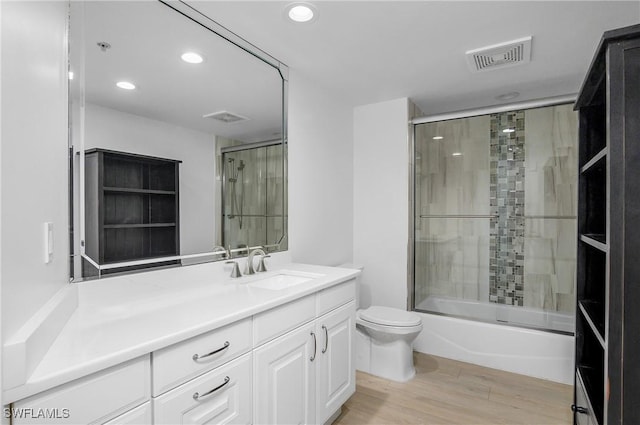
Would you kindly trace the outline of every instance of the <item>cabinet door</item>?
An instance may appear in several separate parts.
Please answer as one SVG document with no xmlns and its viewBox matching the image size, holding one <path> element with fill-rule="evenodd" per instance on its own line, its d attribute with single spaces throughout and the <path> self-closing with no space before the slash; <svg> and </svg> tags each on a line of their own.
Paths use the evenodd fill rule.
<svg viewBox="0 0 640 425">
<path fill-rule="evenodd" d="M 252 417 L 252 385 L 251 378 L 252 368 L 251 353 L 246 354 L 153 399 L 155 424 L 250 424 Z"/>
<path fill-rule="evenodd" d="M 315 422 L 315 363 L 318 359 L 320 341 L 315 331 L 315 324 L 311 322 L 296 329 L 268 343 L 254 351 L 254 424 L 306 424 Z"/>
<path fill-rule="evenodd" d="M 355 320 L 355 301 L 351 302 L 319 318 L 316 323 L 319 344 L 317 370 L 318 381 L 317 386 L 317 424 L 324 424 L 327 419 L 340 408 L 355 391 L 355 355 L 354 342 Z"/>
</svg>

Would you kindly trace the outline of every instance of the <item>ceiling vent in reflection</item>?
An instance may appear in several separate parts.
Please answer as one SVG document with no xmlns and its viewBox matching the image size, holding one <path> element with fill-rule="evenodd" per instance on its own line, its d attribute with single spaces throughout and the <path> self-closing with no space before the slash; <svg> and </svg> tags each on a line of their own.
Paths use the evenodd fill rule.
<svg viewBox="0 0 640 425">
<path fill-rule="evenodd" d="M 216 112 L 203 115 L 203 118 L 207 118 L 219 121 L 228 124 L 243 121 L 249 120 L 249 118 L 230 112 L 225 111 L 220 111 Z"/>
<path fill-rule="evenodd" d="M 471 70 L 477 72 L 513 66 L 530 62 L 532 37 L 529 36 L 515 40 L 475 49 L 466 52 L 467 61 Z"/>
</svg>

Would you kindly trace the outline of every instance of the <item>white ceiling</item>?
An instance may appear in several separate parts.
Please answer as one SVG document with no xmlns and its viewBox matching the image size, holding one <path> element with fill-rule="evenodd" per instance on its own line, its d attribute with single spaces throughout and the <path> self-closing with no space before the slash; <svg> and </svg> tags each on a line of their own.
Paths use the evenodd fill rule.
<svg viewBox="0 0 640 425">
<path fill-rule="evenodd" d="M 188 1 L 189 4 L 286 64 L 295 72 L 354 105 L 367 104 L 405 96 L 413 99 L 426 115 L 498 104 L 496 96 L 514 90 L 521 93 L 517 101 L 548 97 L 577 92 L 602 34 L 605 30 L 640 23 L 640 1 L 507 1 L 503 2 L 473 1 L 312 1 L 320 16 L 310 24 L 295 24 L 286 20 L 284 10 L 289 1 Z M 471 73 L 465 61 L 465 51 L 522 37 L 533 35 L 531 64 L 479 73 Z"/>
<path fill-rule="evenodd" d="M 277 70 L 160 3 L 156 1 L 88 1 L 72 3 L 70 32 L 71 36 L 71 68 L 78 77 L 73 84 L 83 83 L 86 102 L 212 134 L 248 142 L 281 138 L 282 78 Z M 219 111 L 228 111 L 250 119 L 234 123 L 225 123 L 202 116 Z M 204 62 L 196 65 L 186 63 L 179 58 L 186 51 L 196 51 L 204 57 Z M 137 89 L 128 91 L 117 88 L 115 82 L 123 80 L 134 83 Z M 98 47 L 97 42 L 107 42 L 112 46 L 104 52 Z"/>
</svg>

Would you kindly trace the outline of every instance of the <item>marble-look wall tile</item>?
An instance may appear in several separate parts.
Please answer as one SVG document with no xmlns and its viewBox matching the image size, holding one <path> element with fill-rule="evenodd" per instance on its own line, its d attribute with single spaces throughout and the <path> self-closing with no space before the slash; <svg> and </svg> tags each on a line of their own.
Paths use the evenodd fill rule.
<svg viewBox="0 0 640 425">
<path fill-rule="evenodd" d="M 525 170 L 527 177 L 525 184 L 525 210 L 530 218 L 525 221 L 525 243 L 526 247 L 525 278 L 528 287 L 525 296 L 525 306 L 572 313 L 575 309 L 574 299 L 577 226 L 576 220 L 578 167 L 577 152 L 577 133 L 578 129 L 577 116 L 570 105 L 560 105 L 555 107 L 538 108 L 525 111 L 527 150 Z M 540 270 L 543 263 L 548 266 L 545 271 Z M 549 278 L 541 278 L 541 273 L 547 274 Z"/>
<path fill-rule="evenodd" d="M 416 141 L 415 164 L 416 173 L 415 208 L 416 223 L 415 236 L 415 280 L 422 283 L 416 284 L 415 293 L 416 304 L 430 295 L 453 297 L 476 300 L 488 294 L 488 229 L 489 223 L 487 219 L 435 218 L 419 217 L 434 215 L 487 215 L 489 208 L 489 157 L 486 149 L 489 136 L 489 118 L 484 116 L 426 124 L 416 127 Z"/>
<path fill-rule="evenodd" d="M 492 129 L 490 115 L 421 125 L 416 127 L 415 246 L 415 304 L 432 295 L 497 302 L 571 313 L 574 309 L 576 226 L 577 142 L 577 117 L 570 104 L 516 112 L 500 115 L 513 122 L 496 120 Z M 499 217 L 492 224 L 489 219 L 423 218 L 419 216 L 448 215 L 482 215 L 495 214 Z M 502 124 L 513 124 L 518 131 L 509 136 L 498 132 Z"/>
</svg>

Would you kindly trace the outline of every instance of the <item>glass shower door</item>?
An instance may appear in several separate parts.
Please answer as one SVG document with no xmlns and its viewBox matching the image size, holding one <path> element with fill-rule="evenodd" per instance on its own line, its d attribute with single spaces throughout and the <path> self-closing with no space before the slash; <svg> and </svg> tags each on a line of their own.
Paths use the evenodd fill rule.
<svg viewBox="0 0 640 425">
<path fill-rule="evenodd" d="M 414 125 L 414 274 L 413 297 L 415 310 L 566 332 L 573 332 L 576 244 L 577 160 L 577 117 L 570 104 L 497 113 Z"/>
<path fill-rule="evenodd" d="M 283 215 L 284 204 L 283 199 L 285 181 L 283 175 L 282 146 L 279 142 L 275 144 L 260 144 L 256 146 L 238 147 L 222 151 L 223 180 L 222 191 L 223 204 L 222 209 L 222 242 L 224 247 L 239 248 L 246 246 L 266 246 L 278 244 L 286 226 Z"/>
</svg>

